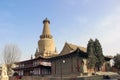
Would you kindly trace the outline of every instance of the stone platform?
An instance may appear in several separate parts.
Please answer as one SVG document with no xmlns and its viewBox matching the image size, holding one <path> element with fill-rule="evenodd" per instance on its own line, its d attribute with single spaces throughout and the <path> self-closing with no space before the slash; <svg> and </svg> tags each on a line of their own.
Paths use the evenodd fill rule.
<svg viewBox="0 0 120 80">
<path fill-rule="evenodd" d="M 46 77 L 32 76 L 25 76 L 20 79 L 17 80 L 103 80 L 103 76 L 98 76 L 84 77 L 62 77 L 64 78 L 58 77 Z M 11 80 L 15 80 L 16 77 L 12 77 L 12 78 L 9 79 Z"/>
<path fill-rule="evenodd" d="M 70 77 L 72 76 L 66 77 L 61 77 L 63 78 L 59 77 L 50 77 L 52 76 L 47 77 L 33 76 L 24 76 L 20 78 L 22 79 L 14 79 L 17 77 L 13 77 L 8 80 L 120 80 L 120 75 L 94 75 L 92 76 L 84 76 Z"/>
</svg>

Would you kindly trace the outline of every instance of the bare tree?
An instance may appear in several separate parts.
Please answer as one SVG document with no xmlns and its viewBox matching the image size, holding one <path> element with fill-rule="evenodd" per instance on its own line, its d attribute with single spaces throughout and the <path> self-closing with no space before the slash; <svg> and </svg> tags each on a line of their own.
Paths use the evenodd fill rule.
<svg viewBox="0 0 120 80">
<path fill-rule="evenodd" d="M 19 61 L 21 52 L 20 51 L 20 50 L 17 45 L 9 44 L 5 46 L 3 53 L 3 59 L 5 64 L 13 64 L 15 62 Z"/>
<path fill-rule="evenodd" d="M 2 59 L 4 64 L 6 64 L 8 69 L 8 75 L 12 74 L 11 73 L 11 68 L 14 63 L 19 61 L 21 53 L 21 52 L 17 45 L 11 44 L 7 44 L 4 48 L 2 55 L 3 58 Z"/>
</svg>

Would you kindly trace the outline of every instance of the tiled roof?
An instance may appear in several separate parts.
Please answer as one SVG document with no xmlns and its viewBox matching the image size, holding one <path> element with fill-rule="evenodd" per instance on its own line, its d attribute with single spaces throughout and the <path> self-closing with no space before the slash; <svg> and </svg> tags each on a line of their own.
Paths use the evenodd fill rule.
<svg viewBox="0 0 120 80">
<path fill-rule="evenodd" d="M 69 43 L 65 43 L 65 44 L 62 51 L 61 51 L 59 55 L 65 55 L 70 53 L 74 51 L 79 48 L 80 50 L 86 53 L 87 49 L 83 47 L 79 46 Z"/>
</svg>

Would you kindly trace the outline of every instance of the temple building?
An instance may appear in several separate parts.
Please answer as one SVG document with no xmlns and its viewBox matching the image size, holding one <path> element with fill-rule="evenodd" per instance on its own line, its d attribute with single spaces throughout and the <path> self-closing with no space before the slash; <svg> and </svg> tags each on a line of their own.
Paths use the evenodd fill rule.
<svg viewBox="0 0 120 80">
<path fill-rule="evenodd" d="M 41 57 L 33 59 L 32 59 L 24 61 L 23 61 L 16 63 L 17 67 L 15 68 L 14 69 L 15 73 L 16 72 L 21 76 L 32 76 L 30 75 L 41 76 L 50 75 L 51 73 L 51 62 L 46 58 Z"/>
<path fill-rule="evenodd" d="M 35 58 L 32 58 L 29 60 L 19 62 L 15 63 L 17 64 L 17 67 L 13 69 L 20 75 L 23 76 L 37 75 L 38 76 L 45 76 L 49 75 L 54 76 L 75 76 L 86 75 L 92 71 L 88 68 L 88 58 L 87 49 L 84 47 L 79 46 L 72 44 L 66 42 L 62 50 L 59 54 L 57 53 L 55 43 L 53 37 L 50 32 L 50 21 L 46 18 L 47 19 L 43 20 L 43 30 L 41 35 L 40 36 L 40 40 L 38 42 L 38 48 L 36 50 L 35 54 Z M 106 61 L 102 67 L 102 70 L 100 71 L 108 71 L 110 70 L 110 66 L 106 67 L 106 65 L 109 65 L 110 58 L 105 57 L 105 61 Z"/>
<path fill-rule="evenodd" d="M 56 56 L 51 58 L 52 66 L 52 75 L 54 76 L 58 76 L 62 75 L 67 76 L 77 76 L 81 74 L 85 74 L 89 73 L 87 71 L 87 58 L 88 56 L 86 52 L 86 48 L 75 45 L 69 43 L 65 43 L 64 47 L 60 54 Z"/>
<path fill-rule="evenodd" d="M 88 59 L 87 48 L 79 46 L 69 43 L 66 42 L 62 50 L 59 55 L 55 56 L 50 59 L 51 61 L 51 63 L 52 67 L 51 65 L 52 74 L 50 75 L 57 77 L 63 75 L 61 76 L 68 77 L 70 76 L 73 77 L 85 75 L 91 75 L 97 71 L 96 68 L 96 67 L 92 69 L 89 69 L 88 66 L 88 61 L 89 63 Z M 106 57 L 104 56 L 105 61 L 102 67 L 101 66 L 101 71 L 103 72 L 110 71 L 110 59 L 111 59 L 110 57 Z"/>
<path fill-rule="evenodd" d="M 40 40 L 38 42 L 38 49 L 36 49 L 35 56 L 35 58 L 33 59 L 28 60 L 24 61 L 23 61 L 16 63 L 18 67 L 14 68 L 14 69 L 18 74 L 22 76 L 29 75 L 40 75 L 38 76 L 50 75 L 51 73 L 51 63 L 49 59 L 50 58 L 57 55 L 58 54 L 56 50 L 55 44 L 52 36 L 50 32 L 50 28 L 49 27 L 50 21 L 46 18 L 47 19 L 43 20 L 43 31 L 41 36 L 40 34 Z"/>
</svg>

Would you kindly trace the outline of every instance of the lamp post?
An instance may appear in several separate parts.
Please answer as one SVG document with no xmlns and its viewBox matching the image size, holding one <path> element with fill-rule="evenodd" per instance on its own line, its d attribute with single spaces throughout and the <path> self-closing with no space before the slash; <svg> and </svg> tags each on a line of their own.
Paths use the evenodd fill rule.
<svg viewBox="0 0 120 80">
<path fill-rule="evenodd" d="M 63 60 L 59 63 L 61 63 L 61 79 L 62 80 L 62 67 L 63 65 L 62 64 L 66 63 L 65 62 L 65 60 Z"/>
</svg>

